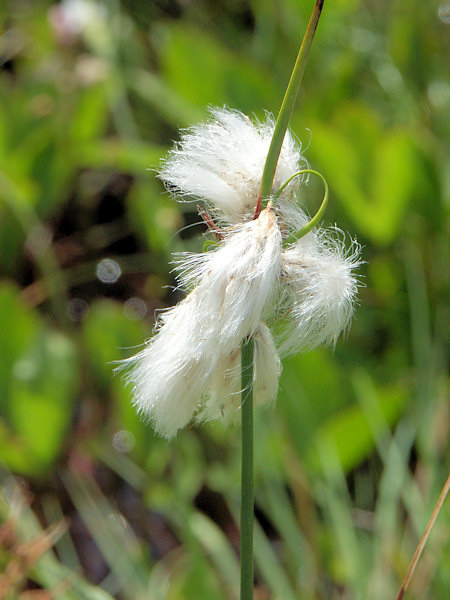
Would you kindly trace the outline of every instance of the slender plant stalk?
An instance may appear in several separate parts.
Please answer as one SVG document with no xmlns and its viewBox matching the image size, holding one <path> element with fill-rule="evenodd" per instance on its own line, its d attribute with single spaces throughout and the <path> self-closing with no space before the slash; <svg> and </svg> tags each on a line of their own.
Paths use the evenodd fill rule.
<svg viewBox="0 0 450 600">
<path fill-rule="evenodd" d="M 398 594 L 396 600 L 402 600 L 409 584 L 421 555 L 436 519 L 448 493 L 450 488 L 450 475 L 446 481 L 437 502 L 423 535 L 417 547 L 412 559 L 406 575 Z"/>
<path fill-rule="evenodd" d="M 242 437 L 241 492 L 241 527 L 240 550 L 241 582 L 240 586 L 241 592 L 240 600 L 251 600 L 253 596 L 253 581 L 254 577 L 253 556 L 253 531 L 254 509 L 254 486 L 253 463 L 253 367 L 254 345 L 253 338 L 245 340 L 241 346 L 241 378 L 242 400 L 241 406 L 242 416 Z"/>
<path fill-rule="evenodd" d="M 296 61 L 291 76 L 280 110 L 275 127 L 264 168 L 259 196 L 261 200 L 269 199 L 272 189 L 272 185 L 280 152 L 289 122 L 300 88 L 307 62 L 309 54 L 323 6 L 324 0 L 316 0 L 316 4 L 311 15 Z"/>
<path fill-rule="evenodd" d="M 253 360 L 254 346 L 252 338 L 243 341 L 241 345 L 242 426 L 241 509 L 241 540 L 240 544 L 241 556 L 241 573 L 240 600 L 253 600 L 253 521 L 254 517 L 253 460 Z M 293 70 L 277 119 L 263 172 L 260 191 L 257 201 L 255 215 L 257 219 L 261 210 L 261 202 L 270 196 L 274 177 L 281 149 L 292 111 L 299 92 L 308 57 L 323 5 L 324 0 L 317 0 L 314 8 L 297 57 Z"/>
</svg>

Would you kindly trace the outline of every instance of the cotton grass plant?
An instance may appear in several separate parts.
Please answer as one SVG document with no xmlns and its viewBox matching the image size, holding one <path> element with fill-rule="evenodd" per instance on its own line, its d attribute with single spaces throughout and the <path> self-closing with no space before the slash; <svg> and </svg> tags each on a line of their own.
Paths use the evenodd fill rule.
<svg viewBox="0 0 450 600">
<path fill-rule="evenodd" d="M 124 363 L 138 409 L 161 435 L 170 438 L 193 419 L 199 421 L 217 418 L 237 419 L 241 409 L 240 350 L 244 339 L 254 345 L 251 383 L 257 403 L 271 403 L 276 397 L 281 357 L 324 344 L 333 344 L 350 323 L 358 283 L 353 272 L 359 264 L 359 246 L 353 240 L 347 250 L 338 229 L 323 230 L 317 227 L 328 201 L 328 186 L 322 176 L 308 167 L 299 144 L 287 129 L 288 119 L 296 97 L 321 8 L 318 2 L 303 44 L 277 122 L 269 114 L 263 122 L 255 122 L 239 111 L 212 107 L 209 120 L 186 130 L 159 170 L 159 176 L 177 199 L 196 197 L 207 205 L 199 211 L 214 237 L 213 248 L 201 253 L 177 254 L 174 260 L 179 285 L 187 294 L 185 299 L 159 317 L 155 334 L 144 350 Z M 325 187 L 324 199 L 316 215 L 310 220 L 297 202 L 298 183 L 311 174 L 321 177 Z"/>
<path fill-rule="evenodd" d="M 244 95 L 238 91 L 250 70 L 264 63 L 263 49 L 274 47 L 271 64 L 284 59 L 290 31 L 303 13 L 302 3 L 279 2 L 276 15 L 268 15 L 265 3 L 254 3 L 253 66 L 250 60 L 230 87 L 239 70 L 228 62 L 228 47 L 213 35 L 215 19 L 195 28 L 195 12 L 183 11 L 184 19 L 156 18 L 150 2 L 144 5 L 152 24 L 142 30 L 120 3 L 106 3 L 101 36 L 86 35 L 70 48 L 60 48 L 49 33 L 47 3 L 36 3 L 25 19 L 20 3 L 11 3 L 2 86 L 5 104 L 3 245 L 5 249 L 2 288 L 3 358 L 0 388 L 7 391 L 1 417 L 2 458 L 11 469 L 31 476 L 34 501 L 21 484 L 17 491 L 0 477 L 0 536 L 14 567 L 0 575 L 12 594 L 92 599 L 167 600 L 238 600 L 239 564 L 234 551 L 235 479 L 235 443 L 219 422 L 205 438 L 188 431 L 175 442 L 145 438 L 144 428 L 129 411 L 129 398 L 110 377 L 108 362 L 123 348 L 144 339 L 145 325 L 130 321 L 121 304 L 98 296 L 103 289 L 89 284 L 82 321 L 77 319 L 75 346 L 68 323 L 66 295 L 76 298 L 95 275 L 92 235 L 101 257 L 110 252 L 111 232 L 102 204 L 111 201 L 108 181 L 117 182 L 117 167 L 133 176 L 133 193 L 126 197 L 131 226 L 148 218 L 154 229 L 161 220 L 164 201 L 146 186 L 143 166 L 155 163 L 160 131 L 151 136 L 138 110 L 153 111 L 168 126 L 198 122 L 197 105 L 205 105 L 222 67 L 232 107 L 251 96 L 270 101 L 272 78 L 263 73 Z M 335 358 L 321 351 L 285 363 L 276 422 L 259 413 L 256 430 L 258 502 L 265 526 L 255 521 L 255 563 L 258 573 L 256 596 L 288 600 L 345 597 L 372 600 L 394 597 L 445 476 L 445 407 L 441 350 L 442 216 L 438 202 L 421 206 L 417 195 L 435 199 L 439 191 L 439 152 L 445 99 L 437 65 L 430 71 L 428 59 L 441 45 L 435 10 L 415 3 L 419 9 L 400 16 L 391 10 L 378 31 L 369 5 L 334 10 L 329 31 L 346 37 L 344 55 L 321 63 L 316 91 L 326 89 L 327 121 L 313 126 L 312 148 L 332 179 L 333 196 L 338 193 L 374 256 L 368 274 L 369 291 L 353 347 L 342 345 Z M 201 211 L 211 231 L 212 252 L 219 251 L 231 228 L 253 220 L 263 170 L 282 239 L 282 269 L 270 307 L 254 334 L 255 366 L 244 371 L 248 381 L 240 383 L 240 349 L 221 357 L 207 389 L 221 389 L 216 405 L 206 393 L 193 419 L 239 418 L 245 410 L 244 482 L 251 483 L 250 401 L 241 402 L 240 390 L 254 388 L 254 403 L 264 399 L 263 375 L 277 385 L 277 360 L 292 351 L 282 341 L 299 337 L 288 318 L 296 307 L 312 315 L 307 299 L 323 314 L 321 295 L 304 293 L 303 280 L 285 286 L 286 254 L 299 236 L 284 231 L 283 200 L 310 176 L 304 160 L 281 174 L 287 132 L 277 167 L 263 168 L 276 120 L 261 119 L 247 133 L 267 131 L 268 138 L 253 186 L 244 180 L 240 191 L 247 213 L 231 222 L 214 210 L 211 185 Z M 446 598 L 449 590 L 445 561 L 447 514 L 440 515 L 406 598 Z M 35 564 L 28 564 L 29 550 L 45 539 L 46 526 L 68 515 L 70 528 Z M 317 225 L 299 240 L 303 255 L 292 260 L 295 269 L 314 247 L 340 257 L 327 233 L 306 247 L 318 231 Z M 238 7 L 225 12 L 219 26 L 236 40 L 240 29 L 230 19 L 241 14 Z M 311 119 L 323 115 L 320 98 L 309 93 L 304 109 Z M 230 514 L 212 512 L 208 499 L 211 491 L 230 507 Z M 141 269 L 141 256 L 123 256 L 122 271 Z M 408 160 L 408 152 L 423 138 L 436 143 L 418 144 L 425 163 Z M 220 144 L 235 140 L 214 114 L 207 123 L 225 132 Z M 245 502 L 244 534 L 252 527 L 252 495 Z M 313 263 L 305 275 L 317 288 L 326 263 L 322 260 L 313 279 Z M 45 234 L 46 249 L 28 247 L 37 229 Z M 8 265 L 26 265 L 12 289 Z M 37 375 L 27 382 L 14 378 L 18 365 Z M 64 214 L 64 228 L 52 243 L 50 234 L 59 220 Z M 364 71 L 365 79 L 356 89 L 346 83 Z M 65 238 L 79 222 L 87 235 Z M 156 241 L 148 231 L 155 251 L 163 252 L 164 235 Z M 108 295 L 123 295 L 122 284 L 108 287 Z M 384 32 L 398 32 L 400 26 L 411 34 L 386 38 Z M 184 186 L 167 180 L 169 189 L 179 194 Z M 65 263 L 74 249 L 82 262 Z M 195 90 L 195 70 L 206 83 Z M 136 199 L 147 200 L 139 219 Z M 238 49 L 230 58 L 235 64 L 244 57 Z M 281 53 L 273 35 L 284 35 Z M 60 95 L 62 78 L 73 83 Z M 200 284 L 185 282 L 187 295 Z M 384 77 L 395 69 L 395 86 Z M 157 56 L 158 73 L 147 72 Z M 420 56 L 412 39 L 422 39 Z M 171 76 L 171 59 L 181 76 Z M 80 199 L 75 220 L 72 199 Z M 423 106 L 432 119 L 420 120 Z M 130 440 L 127 450 L 120 441 L 122 434 Z M 94 207 L 101 203 L 100 227 Z M 87 84 L 94 64 L 96 81 Z M 249 41 L 247 28 L 238 48 Z M 416 200 L 405 212 L 408 195 Z M 330 39 L 330 52 L 336 51 L 336 39 Z M 82 406 L 73 414 L 75 396 Z M 121 234 L 131 233 L 117 221 Z M 412 569 L 399 593 L 404 594 Z M 55 314 L 62 325 L 55 331 Z M 124 190 L 113 197 L 125 200 Z M 47 590 L 28 590 L 38 584 Z M 254 365 L 244 353 L 244 364 Z"/>
<path fill-rule="evenodd" d="M 210 120 L 186 131 L 160 169 L 159 176 L 177 197 L 195 197 L 207 205 L 199 211 L 215 238 L 214 248 L 202 253 L 177 255 L 175 262 L 179 284 L 187 293 L 186 298 L 159 317 L 154 336 L 140 353 L 125 362 L 126 378 L 131 385 L 136 409 L 151 423 L 157 433 L 170 438 L 194 419 L 198 421 L 222 418 L 228 421 L 241 417 L 242 425 L 241 556 L 241 600 L 253 598 L 253 404 L 273 403 L 276 398 L 280 368 L 280 357 L 323 344 L 333 344 L 350 323 L 358 283 L 352 271 L 358 266 L 358 245 L 353 241 L 350 252 L 332 232 L 316 228 L 328 201 L 328 187 L 325 181 L 325 196 L 317 214 L 310 220 L 298 205 L 296 193 L 300 177 L 309 174 L 321 175 L 308 168 L 300 147 L 287 128 L 299 89 L 324 0 L 317 0 L 277 120 L 268 115 L 264 122 L 255 122 L 238 111 L 213 107 Z M 270 326 L 282 323 L 273 331 Z"/>
</svg>

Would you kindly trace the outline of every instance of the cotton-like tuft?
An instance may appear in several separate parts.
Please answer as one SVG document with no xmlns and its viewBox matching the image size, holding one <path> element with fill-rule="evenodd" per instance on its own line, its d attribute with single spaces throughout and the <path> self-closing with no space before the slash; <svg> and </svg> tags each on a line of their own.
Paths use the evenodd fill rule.
<svg viewBox="0 0 450 600">
<path fill-rule="evenodd" d="M 181 284 L 194 287 L 188 296 L 177 305 L 161 315 L 157 325 L 157 331 L 144 350 L 121 366 L 127 370 L 126 380 L 132 385 L 134 402 L 139 412 L 151 421 L 156 431 L 167 437 L 171 437 L 191 420 L 198 407 L 202 397 L 208 393 L 220 359 L 237 351 L 243 339 L 254 334 L 260 327 L 260 322 L 270 307 L 281 269 L 281 238 L 274 210 L 270 206 L 262 211 L 258 219 L 230 228 L 225 238 L 216 250 L 197 255 L 188 255 L 178 266 Z"/>
<path fill-rule="evenodd" d="M 224 108 L 211 108 L 212 119 L 186 130 L 177 146 L 171 152 L 158 173 L 168 188 L 176 193 L 204 200 L 218 222 L 235 224 L 251 218 L 254 213 L 264 167 L 274 128 L 274 121 L 269 115 L 264 122 L 253 122 L 245 115 L 238 111 Z M 295 141 L 291 133 L 287 131 L 281 151 L 273 186 L 274 190 L 300 169 L 307 165 L 301 154 L 300 144 Z M 286 190 L 285 198 L 290 195 Z M 278 202 L 283 202 L 282 196 Z"/>
<path fill-rule="evenodd" d="M 278 340 L 280 355 L 288 355 L 306 349 L 312 349 L 323 344 L 335 344 L 339 335 L 347 329 L 353 314 L 353 308 L 358 286 L 358 281 L 353 272 L 360 265 L 359 254 L 359 244 L 352 242 L 350 249 L 346 250 L 343 243 L 331 232 L 323 231 L 319 234 L 315 233 L 306 236 L 282 252 L 282 269 L 280 299 L 277 315 L 282 318 L 283 326 Z"/>
<path fill-rule="evenodd" d="M 134 402 L 139 412 L 150 421 L 158 433 L 169 438 L 192 420 L 199 422 L 219 418 L 231 423 L 239 417 L 241 406 L 241 342 L 251 336 L 254 341 L 254 404 L 270 404 L 276 397 L 281 366 L 279 357 L 326 344 L 335 344 L 339 335 L 348 328 L 359 283 L 353 271 L 359 266 L 359 245 L 353 241 L 348 251 L 337 234 L 331 230 L 314 229 L 293 244 L 286 242 L 290 235 L 299 231 L 308 223 L 308 216 L 298 205 L 294 191 L 302 182 L 297 173 L 307 166 L 298 144 L 288 131 L 285 136 L 273 184 L 273 198 L 255 219 L 255 211 L 264 167 L 275 124 L 269 115 L 264 122 L 253 122 L 239 111 L 217 108 L 211 110 L 211 119 L 184 132 L 179 143 L 170 153 L 159 173 L 169 191 L 203 200 L 210 214 L 205 219 L 216 236 L 217 246 L 208 252 L 179 254 L 174 260 L 179 286 L 188 294 L 179 304 L 160 315 L 154 335 L 143 350 L 120 366 L 133 390 Z M 292 175 L 296 175 L 280 195 L 276 192 Z"/>
<path fill-rule="evenodd" d="M 255 331 L 261 319 L 271 307 L 274 293 L 279 280 L 281 265 L 281 236 L 273 208 L 269 207 L 262 211 L 258 219 L 231 227 L 217 250 L 201 254 L 189 254 L 182 258 L 177 267 L 181 284 L 188 288 L 195 287 L 199 296 L 198 310 L 203 319 L 207 321 L 205 335 L 213 335 L 220 343 L 226 353 L 244 338 Z"/>
</svg>

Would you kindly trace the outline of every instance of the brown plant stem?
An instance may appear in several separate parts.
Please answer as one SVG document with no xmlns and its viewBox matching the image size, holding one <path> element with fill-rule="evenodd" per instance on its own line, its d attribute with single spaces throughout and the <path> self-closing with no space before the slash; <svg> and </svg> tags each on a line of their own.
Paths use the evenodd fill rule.
<svg viewBox="0 0 450 600">
<path fill-rule="evenodd" d="M 426 527 L 423 535 L 416 549 L 407 572 L 397 596 L 395 600 L 402 600 L 409 584 L 429 536 L 450 488 L 450 475 L 446 481 L 441 492 L 429 521 Z"/>
</svg>

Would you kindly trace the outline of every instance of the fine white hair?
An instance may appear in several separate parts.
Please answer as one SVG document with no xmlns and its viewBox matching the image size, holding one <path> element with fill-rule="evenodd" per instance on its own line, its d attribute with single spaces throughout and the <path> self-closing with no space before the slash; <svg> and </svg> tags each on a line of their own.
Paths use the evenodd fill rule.
<svg viewBox="0 0 450 600">
<path fill-rule="evenodd" d="M 282 241 L 308 224 L 308 217 L 297 204 L 294 191 L 302 181 L 293 176 L 307 166 L 298 144 L 288 130 L 285 136 L 273 183 L 275 207 L 271 200 L 258 216 L 255 212 L 265 161 L 274 130 L 274 121 L 269 115 L 264 122 L 253 122 L 241 112 L 223 108 L 210 109 L 212 119 L 185 131 L 180 140 L 163 164 L 159 174 L 170 191 L 204 200 L 211 214 L 206 220 L 219 239 L 215 249 L 202 253 L 181 253 L 174 260 L 179 286 L 187 292 L 185 299 L 159 316 L 154 335 L 142 351 L 119 366 L 133 390 L 133 399 L 138 411 L 150 421 L 159 434 L 171 437 L 192 420 L 203 421 L 220 418 L 230 423 L 238 418 L 241 406 L 241 342 L 251 336 L 254 341 L 253 385 L 255 404 L 270 404 L 276 397 L 281 366 L 279 357 L 326 344 L 335 344 L 338 336 L 349 327 L 358 285 L 353 269 L 359 266 L 359 245 L 353 240 L 347 250 L 338 229 L 314 229 L 297 241 L 284 246 Z M 279 195 L 275 192 L 290 178 L 292 182 Z"/>
<path fill-rule="evenodd" d="M 254 122 L 241 112 L 224 108 L 210 108 L 211 119 L 184 131 L 180 141 L 170 153 L 160 169 L 159 175 L 169 190 L 183 196 L 191 196 L 205 201 L 214 217 L 221 223 L 238 223 L 253 216 L 258 195 L 264 166 L 274 129 L 274 122 L 271 116 L 267 114 L 265 122 Z M 299 142 L 287 130 L 280 154 L 273 185 L 274 190 L 301 168 L 305 168 L 306 162 L 302 156 Z"/>
<path fill-rule="evenodd" d="M 262 211 L 258 219 L 232 227 L 216 250 L 197 255 L 187 255 L 178 267 L 181 284 L 195 286 L 185 299 L 159 317 L 156 333 L 140 353 L 124 362 L 120 368 L 127 369 L 126 379 L 132 385 L 134 402 L 139 412 L 148 418 L 159 433 L 171 437 L 191 420 L 203 395 L 207 393 L 209 380 L 217 370 L 220 357 L 234 354 L 245 337 L 254 335 L 260 326 L 260 322 L 269 309 L 280 274 L 281 238 L 274 210 L 269 207 Z"/>
<path fill-rule="evenodd" d="M 309 350 L 321 345 L 335 344 L 339 335 L 347 329 L 353 314 L 354 301 L 357 293 L 358 281 L 352 272 L 361 264 L 359 259 L 360 247 L 356 241 L 352 241 L 347 250 L 337 229 L 309 234 L 282 251 L 282 268 L 280 298 L 277 311 L 282 320 L 282 326 L 278 336 L 278 346 L 281 355 L 289 355 L 305 349 Z"/>
</svg>

